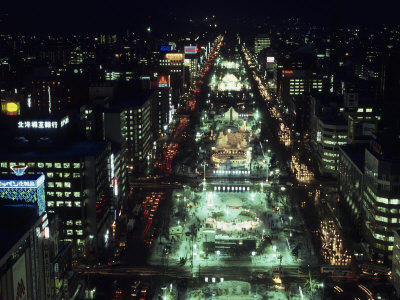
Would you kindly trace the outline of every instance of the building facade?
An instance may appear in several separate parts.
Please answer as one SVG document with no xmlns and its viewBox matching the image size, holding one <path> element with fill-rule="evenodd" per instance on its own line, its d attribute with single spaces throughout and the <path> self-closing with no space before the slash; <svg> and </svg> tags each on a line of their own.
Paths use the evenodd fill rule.
<svg viewBox="0 0 400 300">
<path fill-rule="evenodd" d="M 46 181 L 46 202 L 47 212 L 51 215 L 57 214 L 63 224 L 60 234 L 60 240 L 72 242 L 76 246 L 81 249 L 90 243 L 94 247 L 102 241 L 96 241 L 93 237 L 102 236 L 100 232 L 105 231 L 109 214 L 110 190 L 108 178 L 108 168 L 107 163 L 110 152 L 109 144 L 105 142 L 78 142 L 61 149 L 50 152 L 35 152 L 21 153 L 9 151 L 0 154 L 0 174 L 9 174 L 10 167 L 17 165 L 28 165 L 27 174 L 44 174 Z"/>
</svg>

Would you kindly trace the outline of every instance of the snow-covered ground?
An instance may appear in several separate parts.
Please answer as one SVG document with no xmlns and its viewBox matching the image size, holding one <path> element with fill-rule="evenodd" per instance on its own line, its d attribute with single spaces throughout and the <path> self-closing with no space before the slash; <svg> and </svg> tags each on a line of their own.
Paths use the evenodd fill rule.
<svg viewBox="0 0 400 300">
<path fill-rule="evenodd" d="M 204 191 L 195 193 L 187 189 L 186 190 L 175 190 L 172 196 L 174 203 L 170 218 L 170 227 L 178 228 L 178 234 L 160 238 L 155 241 L 150 263 L 159 264 L 166 244 L 170 245 L 168 256 L 170 263 L 179 262 L 182 258 L 186 258 L 186 265 L 191 264 L 193 253 L 193 266 L 205 266 L 222 265 L 227 256 L 217 252 L 206 255 L 203 243 L 207 237 L 203 232 L 204 228 L 214 227 L 215 233 L 215 238 L 219 240 L 257 240 L 257 248 L 265 236 L 272 242 L 261 248 L 260 254 L 255 248 L 247 254 L 252 258 L 236 263 L 241 265 L 270 266 L 288 265 L 292 266 L 299 265 L 299 261 L 292 255 L 293 244 L 296 238 L 290 238 L 290 232 L 283 229 L 288 227 L 289 218 L 280 211 L 273 208 L 281 202 L 277 195 L 275 199 L 273 194 L 271 206 L 268 206 L 266 192 L 257 192 L 249 191 L 236 193 L 228 192 Z M 303 236 L 296 240 L 304 240 L 303 244 L 308 245 L 307 238 Z M 296 225 L 297 220 L 292 220 L 290 226 Z"/>
</svg>

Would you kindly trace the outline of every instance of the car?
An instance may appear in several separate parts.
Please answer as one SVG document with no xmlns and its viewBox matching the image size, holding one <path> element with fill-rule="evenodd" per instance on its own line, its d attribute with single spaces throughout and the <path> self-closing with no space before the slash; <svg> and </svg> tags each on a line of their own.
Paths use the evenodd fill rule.
<svg viewBox="0 0 400 300">
<path fill-rule="evenodd" d="M 146 299 L 148 295 L 150 286 L 146 284 L 144 284 L 140 290 L 139 297 L 140 300 L 146 300 Z"/>
</svg>

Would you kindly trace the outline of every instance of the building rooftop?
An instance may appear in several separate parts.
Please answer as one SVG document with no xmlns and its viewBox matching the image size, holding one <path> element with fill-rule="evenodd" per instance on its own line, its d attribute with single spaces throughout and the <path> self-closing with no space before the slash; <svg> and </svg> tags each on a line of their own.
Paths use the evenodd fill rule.
<svg viewBox="0 0 400 300">
<path fill-rule="evenodd" d="M 53 151 L 49 151 L 47 148 L 46 151 L 33 150 L 35 151 L 23 152 L 19 153 L 9 149 L 8 150 L 4 149 L 0 150 L 0 156 L 4 159 L 12 158 L 19 159 L 46 159 L 69 158 L 78 158 L 88 156 L 92 156 L 96 154 L 104 148 L 105 148 L 107 143 L 102 141 L 84 141 L 82 142 L 76 142 L 66 145 L 63 147 L 54 149 Z"/>
<path fill-rule="evenodd" d="M 322 116 L 318 118 L 325 124 L 330 125 L 343 126 L 347 126 L 347 121 L 341 116 Z"/>
<path fill-rule="evenodd" d="M 365 158 L 365 151 L 366 145 L 361 145 L 357 144 L 353 145 L 349 144 L 340 147 L 346 154 L 356 165 L 360 170 L 362 172 L 364 172 Z"/>
</svg>

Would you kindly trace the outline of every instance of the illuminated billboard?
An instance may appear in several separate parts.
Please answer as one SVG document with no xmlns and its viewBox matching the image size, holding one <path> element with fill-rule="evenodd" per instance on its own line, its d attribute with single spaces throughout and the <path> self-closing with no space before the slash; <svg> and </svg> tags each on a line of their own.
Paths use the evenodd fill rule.
<svg viewBox="0 0 400 300">
<path fill-rule="evenodd" d="M 65 127 L 68 123 L 69 125 L 69 116 L 65 116 L 65 117 L 58 121 L 42 120 L 26 120 L 22 121 L 22 120 L 17 122 L 17 127 L 20 129 L 31 129 L 29 128 L 36 129 L 55 129 Z"/>
<path fill-rule="evenodd" d="M 34 176 L 36 178 L 21 176 L 11 179 L 0 179 L 0 193 L 3 199 L 6 199 L 19 202 L 32 203 L 37 203 L 39 209 L 37 214 L 40 215 L 45 212 L 45 193 L 44 188 L 45 176 L 42 174 Z"/>
<path fill-rule="evenodd" d="M 275 62 L 275 58 L 273 57 L 267 57 L 267 63 L 274 63 Z"/>
<path fill-rule="evenodd" d="M 197 54 L 198 50 L 197 51 L 197 46 L 185 46 L 184 49 L 184 53 L 187 54 Z"/>
<path fill-rule="evenodd" d="M 190 59 L 186 59 L 185 57 L 184 62 L 184 66 L 189 67 L 191 66 L 191 60 Z"/>
<path fill-rule="evenodd" d="M 166 53 L 165 55 L 165 59 L 175 61 L 183 61 L 184 58 L 184 54 L 182 53 Z"/>
<path fill-rule="evenodd" d="M 168 76 L 166 76 L 163 75 L 159 77 L 158 82 L 158 88 L 169 88 L 170 86 L 170 78 L 169 74 Z"/>
<path fill-rule="evenodd" d="M 160 52 L 171 52 L 172 48 L 171 45 L 161 45 L 160 48 Z"/>
<path fill-rule="evenodd" d="M 15 116 L 20 115 L 20 103 L 15 101 L 2 101 L 1 104 L 1 109 L 4 114 L 11 116 Z"/>
</svg>

